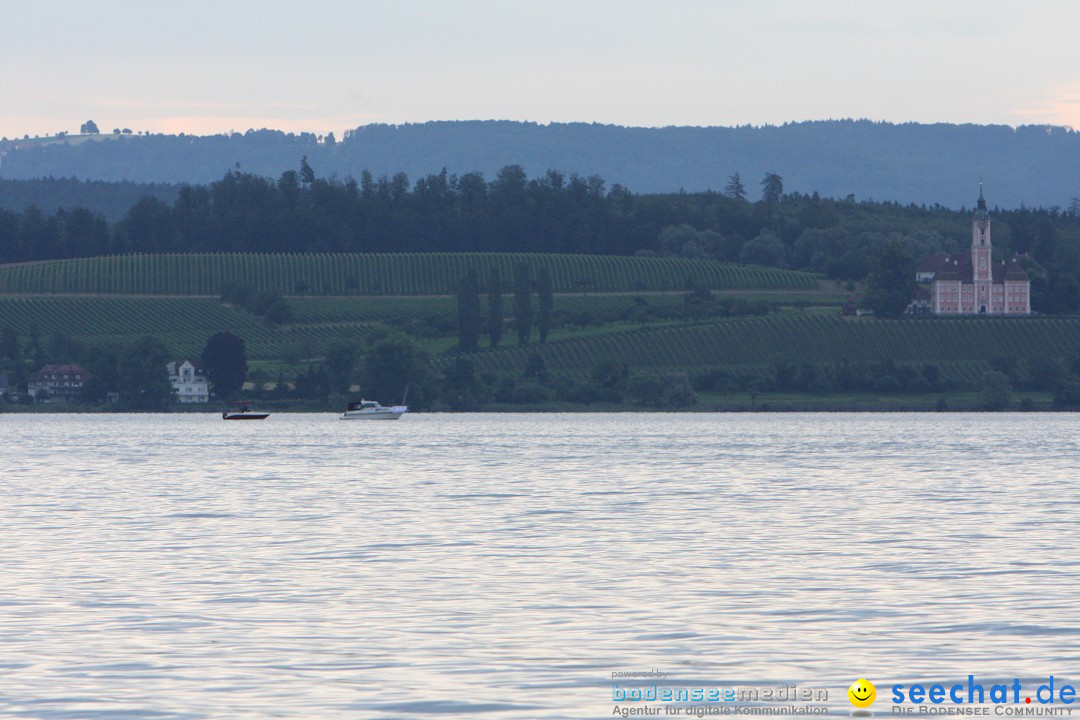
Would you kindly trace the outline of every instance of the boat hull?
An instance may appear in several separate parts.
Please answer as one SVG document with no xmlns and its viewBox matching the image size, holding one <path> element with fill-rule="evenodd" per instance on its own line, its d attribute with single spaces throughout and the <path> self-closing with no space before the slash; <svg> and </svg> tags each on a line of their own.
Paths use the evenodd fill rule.
<svg viewBox="0 0 1080 720">
<path fill-rule="evenodd" d="M 395 420 L 408 411 L 408 406 L 402 405 L 385 407 L 375 401 L 362 400 L 350 403 L 339 419 L 346 420 Z"/>
<path fill-rule="evenodd" d="M 226 413 L 222 416 L 224 420 L 262 420 L 268 417 L 269 413 Z"/>
</svg>

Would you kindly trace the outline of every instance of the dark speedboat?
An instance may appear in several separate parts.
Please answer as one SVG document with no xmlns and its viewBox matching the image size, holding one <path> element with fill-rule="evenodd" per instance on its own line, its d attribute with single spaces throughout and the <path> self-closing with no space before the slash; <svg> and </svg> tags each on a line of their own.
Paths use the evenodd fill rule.
<svg viewBox="0 0 1080 720">
<path fill-rule="evenodd" d="M 257 411 L 253 410 L 251 401 L 239 401 L 234 403 L 234 409 L 223 411 L 222 416 L 223 420 L 262 420 L 268 417 L 270 413 Z"/>
</svg>

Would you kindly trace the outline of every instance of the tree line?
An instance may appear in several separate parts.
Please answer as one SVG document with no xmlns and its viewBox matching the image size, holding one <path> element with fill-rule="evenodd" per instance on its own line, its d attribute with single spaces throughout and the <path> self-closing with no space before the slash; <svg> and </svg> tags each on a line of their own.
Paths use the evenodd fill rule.
<svg viewBox="0 0 1080 720">
<path fill-rule="evenodd" d="M 24 179 L 52 176 L 194 184 L 211 183 L 232 167 L 275 178 L 306 154 L 326 175 L 357 176 L 365 167 L 378 175 L 401 170 L 416 178 L 443 167 L 459 174 L 478 170 L 492 178 L 511 157 L 532 176 L 554 167 L 583 174 L 597 173 L 609 180 L 650 194 L 724 187 L 724 180 L 736 169 L 755 179 L 776 168 L 802 189 L 817 190 L 825 196 L 898 199 L 903 202 L 940 203 L 954 208 L 972 201 L 968 190 L 974 186 L 973 157 L 991 182 L 997 202 L 1014 207 L 1024 200 L 1065 206 L 1077 194 L 1075 163 L 1080 134 L 1067 128 L 1033 125 L 1021 127 L 873 122 L 865 120 L 832 120 L 760 126 L 635 128 L 593 123 L 535 123 L 504 121 L 446 121 L 395 125 L 369 124 L 346 132 L 339 140 L 312 132 L 288 133 L 263 128 L 205 136 L 157 134 L 103 126 L 97 142 L 68 142 L 63 139 L 0 139 L 0 152 L 5 152 L 0 176 Z"/>
<path fill-rule="evenodd" d="M 934 252 L 957 252 L 969 247 L 971 214 L 966 210 L 841 199 L 785 192 L 783 177 L 769 172 L 758 182 L 733 174 L 721 192 L 639 195 L 596 176 L 584 177 L 552 171 L 530 179 L 520 166 L 506 166 L 489 182 L 480 173 L 427 175 L 413 183 L 403 173 L 375 178 L 365 171 L 358 179 L 319 178 L 305 157 L 298 170 L 285 172 L 276 180 L 234 170 L 207 186 L 182 186 L 172 202 L 148 195 L 136 202 L 115 223 L 85 208 L 63 209 L 51 214 L 33 206 L 20 211 L 0 209 L 0 262 L 20 262 L 112 254 L 194 252 L 420 252 L 488 251 L 678 256 L 815 271 L 840 281 L 863 281 L 885 261 L 913 267 Z M 1021 254 L 1033 281 L 1034 308 L 1044 312 L 1076 312 L 1080 304 L 1080 202 L 1069 208 L 992 210 L 995 259 Z"/>
</svg>

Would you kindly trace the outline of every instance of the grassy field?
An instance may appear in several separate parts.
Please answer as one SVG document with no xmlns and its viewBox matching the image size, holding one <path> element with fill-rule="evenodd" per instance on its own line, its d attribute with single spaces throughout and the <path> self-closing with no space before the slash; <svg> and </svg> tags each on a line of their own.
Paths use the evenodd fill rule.
<svg viewBox="0 0 1080 720">
<path fill-rule="evenodd" d="M 302 324 L 272 327 L 250 315 L 209 298 L 41 297 L 0 297 L 0 327 L 10 326 L 23 338 L 29 338 L 35 330 L 45 343 L 51 335 L 59 334 L 95 345 L 127 344 L 147 334 L 153 334 L 164 340 L 177 355 L 197 357 L 212 333 L 227 330 L 244 338 L 251 359 L 277 359 L 290 352 L 305 358 L 319 356 L 327 345 L 338 339 L 362 340 L 374 330 L 374 324 L 361 322 Z"/>
<path fill-rule="evenodd" d="M 456 300 L 448 296 L 356 297 L 313 297 L 289 298 L 293 320 L 277 327 L 213 298 L 52 295 L 0 295 L 0 327 L 10 326 L 24 339 L 36 332 L 44 340 L 57 333 L 94 345 L 125 344 L 150 333 L 163 339 L 177 355 L 194 356 L 201 352 L 208 336 L 225 329 L 244 338 L 250 359 L 266 367 L 285 357 L 308 359 L 321 357 L 327 346 L 341 339 L 362 342 L 380 327 L 384 333 L 400 330 L 412 335 L 428 354 L 439 355 L 456 344 Z M 643 327 L 640 323 L 614 319 L 635 303 L 635 295 L 561 295 L 555 297 L 555 313 L 567 323 L 552 330 L 550 341 L 579 340 Z M 685 301 L 682 294 L 647 296 L 646 304 L 657 309 L 677 307 Z M 683 320 L 649 319 L 646 327 L 684 326 Z M 593 322 L 587 327 L 569 325 L 569 320 L 584 312 Z M 511 308 L 509 297 L 504 300 L 504 310 L 509 324 Z M 510 330 L 507 326 L 504 347 L 512 343 Z"/>
</svg>

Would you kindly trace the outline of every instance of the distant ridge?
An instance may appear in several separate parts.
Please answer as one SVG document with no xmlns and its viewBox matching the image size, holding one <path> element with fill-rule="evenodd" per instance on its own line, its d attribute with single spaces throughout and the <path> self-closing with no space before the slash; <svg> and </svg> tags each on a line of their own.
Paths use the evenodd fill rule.
<svg viewBox="0 0 1080 720">
<path fill-rule="evenodd" d="M 1080 194 L 1080 133 L 1064 127 L 881 123 L 862 120 L 828 120 L 771 126 L 642 128 L 580 123 L 541 124 L 505 121 L 451 121 L 416 124 L 361 126 L 331 145 L 308 133 L 297 135 L 268 130 L 216 136 L 118 136 L 107 142 L 58 142 L 10 141 L 0 144 L 0 178 L 77 177 L 81 179 L 167 183 L 208 183 L 235 169 L 273 177 L 297 168 L 304 155 L 319 176 L 358 177 L 366 169 L 376 176 L 405 172 L 412 181 L 445 168 L 452 174 L 481 172 L 490 180 L 504 165 L 521 164 L 531 178 L 550 170 L 602 177 L 609 185 L 620 184 L 637 193 L 721 190 L 735 171 L 756 197 L 758 181 L 769 171 L 783 176 L 786 191 L 952 207 L 971 206 L 981 177 L 992 205 L 1009 208 L 1021 206 L 1065 207 Z"/>
</svg>

